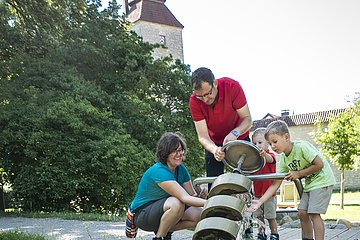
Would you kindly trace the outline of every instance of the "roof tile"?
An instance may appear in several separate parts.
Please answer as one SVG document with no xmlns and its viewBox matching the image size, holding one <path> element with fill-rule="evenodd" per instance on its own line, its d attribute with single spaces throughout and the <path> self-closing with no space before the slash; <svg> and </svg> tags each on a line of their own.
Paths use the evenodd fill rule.
<svg viewBox="0 0 360 240">
<path fill-rule="evenodd" d="M 285 121 L 288 125 L 289 127 L 291 126 L 306 125 L 314 125 L 318 118 L 320 121 L 325 123 L 329 121 L 329 117 L 333 115 L 337 115 L 343 112 L 347 109 L 334 109 L 336 110 L 331 110 L 315 112 L 311 113 L 302 114 L 279 117 L 275 115 L 269 113 L 262 119 L 253 121 L 253 125 L 251 129 L 251 131 L 252 131 L 260 127 L 265 127 L 270 123 L 277 120 L 281 120 Z M 269 116 L 274 116 L 273 118 L 269 118 Z"/>
<path fill-rule="evenodd" d="M 135 0 L 130 2 L 129 3 L 130 9 L 128 14 L 128 18 L 130 22 L 135 22 L 141 20 L 154 23 L 157 23 L 180 28 L 185 28 L 176 18 L 166 6 L 164 3 L 164 0 Z"/>
</svg>

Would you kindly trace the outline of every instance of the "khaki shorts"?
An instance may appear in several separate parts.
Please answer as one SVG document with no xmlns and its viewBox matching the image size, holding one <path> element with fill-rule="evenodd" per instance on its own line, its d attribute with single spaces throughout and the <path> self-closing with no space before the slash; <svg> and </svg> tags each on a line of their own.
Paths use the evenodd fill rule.
<svg viewBox="0 0 360 240">
<path fill-rule="evenodd" d="M 277 203 L 276 196 L 272 196 L 269 200 L 264 203 L 263 204 L 263 205 L 253 213 L 254 217 L 258 217 L 262 216 L 266 219 L 275 219 L 276 217 L 276 211 Z M 254 199 L 260 199 L 258 198 L 254 197 L 256 198 Z"/>
<path fill-rule="evenodd" d="M 307 192 L 303 193 L 299 204 L 298 207 L 299 210 L 304 210 L 308 213 L 321 214 L 325 214 L 327 210 L 331 197 L 333 189 L 333 186 L 326 186 L 328 187 L 324 187 Z"/>
</svg>

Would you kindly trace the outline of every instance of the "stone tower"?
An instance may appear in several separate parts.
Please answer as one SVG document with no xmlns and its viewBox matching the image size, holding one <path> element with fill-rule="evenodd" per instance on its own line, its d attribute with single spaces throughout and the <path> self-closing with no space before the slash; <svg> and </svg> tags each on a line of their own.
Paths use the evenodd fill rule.
<svg viewBox="0 0 360 240">
<path fill-rule="evenodd" d="M 128 19 L 132 24 L 132 30 L 142 37 L 144 41 L 151 43 L 158 43 L 164 46 L 163 47 L 155 49 L 153 56 L 156 58 L 172 55 L 174 59 L 179 59 L 184 63 L 182 35 L 182 30 L 184 26 L 180 23 L 166 6 L 165 3 L 166 0 L 124 0 L 125 13 Z"/>
</svg>

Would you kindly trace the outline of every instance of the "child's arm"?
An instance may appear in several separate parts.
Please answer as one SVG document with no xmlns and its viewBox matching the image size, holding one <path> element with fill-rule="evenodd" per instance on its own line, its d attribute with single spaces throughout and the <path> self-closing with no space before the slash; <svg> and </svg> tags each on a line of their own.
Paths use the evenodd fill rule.
<svg viewBox="0 0 360 240">
<path fill-rule="evenodd" d="M 251 205 L 248 209 L 247 211 L 251 212 L 255 212 L 259 207 L 271 197 L 273 196 L 276 191 L 277 191 L 280 186 L 282 182 L 282 180 L 274 180 L 273 183 L 267 190 L 262 197 L 258 200 L 253 200 L 251 201 Z"/>
<path fill-rule="evenodd" d="M 309 167 L 296 171 L 291 171 L 285 175 L 285 179 L 290 180 L 295 180 L 304 177 L 308 176 L 322 169 L 324 165 L 322 161 L 319 156 L 316 156 Z"/>
<path fill-rule="evenodd" d="M 260 156 L 264 157 L 267 163 L 273 163 L 275 160 L 273 157 L 264 150 L 261 150 L 260 155 Z"/>
</svg>

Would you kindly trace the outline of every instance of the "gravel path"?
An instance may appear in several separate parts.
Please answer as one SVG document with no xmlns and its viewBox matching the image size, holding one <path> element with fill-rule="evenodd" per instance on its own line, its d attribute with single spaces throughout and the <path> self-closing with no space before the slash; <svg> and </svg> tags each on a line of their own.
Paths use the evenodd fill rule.
<svg viewBox="0 0 360 240">
<path fill-rule="evenodd" d="M 57 218 L 44 218 L 0 217 L 0 231 L 18 231 L 41 234 L 50 240 L 96 240 L 94 239 L 111 240 L 128 239 L 125 235 L 125 223 L 123 222 L 88 221 L 70 220 L 65 220 Z M 173 240 L 180 240 L 191 239 L 193 232 L 189 230 L 184 230 L 173 233 Z M 136 240 L 150 240 L 154 237 L 154 232 L 147 232 L 139 230 Z"/>
</svg>

